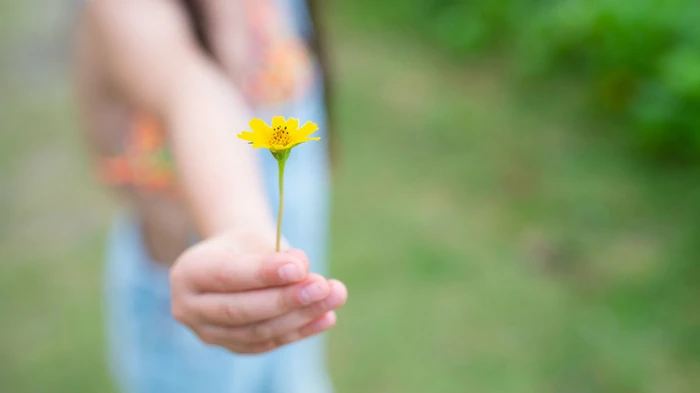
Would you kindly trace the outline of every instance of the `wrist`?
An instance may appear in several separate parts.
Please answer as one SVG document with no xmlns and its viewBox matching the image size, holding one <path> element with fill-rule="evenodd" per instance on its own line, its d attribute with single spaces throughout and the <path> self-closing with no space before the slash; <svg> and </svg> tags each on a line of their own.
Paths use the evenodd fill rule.
<svg viewBox="0 0 700 393">
<path fill-rule="evenodd" d="M 223 233 L 265 232 L 271 230 L 274 234 L 275 228 L 275 223 L 271 213 L 266 203 L 267 199 L 263 194 L 257 198 L 246 198 L 244 201 L 239 198 L 234 198 L 235 202 L 229 203 L 222 207 L 209 206 L 208 210 L 219 213 L 210 215 L 208 221 L 203 219 L 200 226 L 207 237 L 211 237 Z"/>
<path fill-rule="evenodd" d="M 258 252 L 274 252 L 276 239 L 276 226 L 259 223 L 250 223 L 249 225 L 241 224 L 231 228 L 217 235 L 226 238 L 226 240 L 236 251 L 241 253 Z M 281 243 L 281 249 L 284 250 L 291 248 L 287 240 L 282 236 Z"/>
</svg>

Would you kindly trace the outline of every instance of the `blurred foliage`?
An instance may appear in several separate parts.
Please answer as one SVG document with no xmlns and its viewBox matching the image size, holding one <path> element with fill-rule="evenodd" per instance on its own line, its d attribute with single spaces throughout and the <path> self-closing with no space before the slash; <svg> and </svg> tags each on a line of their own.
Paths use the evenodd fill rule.
<svg viewBox="0 0 700 393">
<path fill-rule="evenodd" d="M 700 153 L 700 23 L 700 3 L 694 0 L 387 0 L 380 2 L 360 0 L 352 3 L 366 21 L 391 25 L 416 33 L 457 56 L 471 56 L 494 48 L 503 49 L 521 75 L 540 78 L 561 75 L 574 75 L 581 79 L 595 108 L 620 120 L 626 126 L 620 128 L 636 147 L 647 154 L 661 158 L 688 159 Z"/>
</svg>

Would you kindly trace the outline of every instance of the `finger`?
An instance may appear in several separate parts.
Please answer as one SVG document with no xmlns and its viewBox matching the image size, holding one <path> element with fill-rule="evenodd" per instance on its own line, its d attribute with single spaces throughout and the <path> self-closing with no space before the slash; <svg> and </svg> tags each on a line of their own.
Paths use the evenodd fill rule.
<svg viewBox="0 0 700 393">
<path fill-rule="evenodd" d="M 336 280 L 329 280 L 330 292 L 326 298 L 303 308 L 289 312 L 276 318 L 248 326 L 232 329 L 230 334 L 236 334 L 242 341 L 255 342 L 264 342 L 293 332 L 308 324 L 327 313 L 344 305 L 347 299 L 347 290 L 343 284 Z"/>
<path fill-rule="evenodd" d="M 176 263 L 171 272 L 171 281 L 173 285 L 185 283 L 193 291 L 198 293 L 211 292 L 236 292 L 287 284 L 303 280 L 308 274 L 309 264 L 308 260 L 299 258 L 300 252 L 287 252 L 266 254 L 239 254 L 229 245 L 222 241 L 214 241 L 210 243 L 206 242 L 186 252 Z"/>
<path fill-rule="evenodd" d="M 336 311 L 332 310 L 315 320 L 304 326 L 296 332 L 286 335 L 279 340 L 282 342 L 287 342 L 289 343 L 308 337 L 321 333 L 335 326 L 337 322 L 337 316 Z"/>
<path fill-rule="evenodd" d="M 337 321 L 337 317 L 335 311 L 329 311 L 296 331 L 286 334 L 277 338 L 260 343 L 248 344 L 225 342 L 220 341 L 216 336 L 206 336 L 205 342 L 210 344 L 219 345 L 235 353 L 244 354 L 256 354 L 266 352 L 280 347 L 326 331 L 333 327 Z"/>
<path fill-rule="evenodd" d="M 305 262 L 308 267 L 309 263 L 309 259 L 307 255 L 303 250 L 297 249 L 291 249 L 284 251 L 284 252 L 300 260 Z"/>
<path fill-rule="evenodd" d="M 275 348 L 290 344 L 331 329 L 337 323 L 337 316 L 335 311 L 330 311 L 298 330 L 287 334 L 272 340 L 265 343 L 254 345 L 247 350 L 257 350 L 271 346 Z"/>
<path fill-rule="evenodd" d="M 310 266 L 310 262 L 306 253 L 299 249 L 290 249 L 288 250 L 283 250 L 282 253 L 291 257 L 296 260 L 301 262 L 302 270 L 305 274 L 309 272 Z M 295 280 L 288 279 L 286 283 L 297 282 L 295 281 L 300 281 L 303 277 L 301 279 Z"/>
<path fill-rule="evenodd" d="M 303 308 L 291 311 L 278 317 L 253 324 L 244 326 L 225 329 L 221 329 L 221 326 L 215 326 L 212 334 L 215 334 L 218 341 L 225 342 L 263 343 L 286 335 L 292 332 L 296 331 L 327 313 L 340 307 L 344 304 L 347 299 L 347 291 L 344 285 L 340 282 L 336 280 L 329 281 L 330 287 L 330 292 L 326 298 Z"/>
<path fill-rule="evenodd" d="M 270 288 L 233 294 L 222 294 L 208 293 L 197 297 L 192 305 L 192 312 L 199 317 L 199 322 L 208 324 L 232 327 L 246 325 L 274 318 L 322 299 L 328 296 L 330 289 L 328 281 L 318 274 L 309 274 L 304 281 L 290 286 Z"/>
</svg>

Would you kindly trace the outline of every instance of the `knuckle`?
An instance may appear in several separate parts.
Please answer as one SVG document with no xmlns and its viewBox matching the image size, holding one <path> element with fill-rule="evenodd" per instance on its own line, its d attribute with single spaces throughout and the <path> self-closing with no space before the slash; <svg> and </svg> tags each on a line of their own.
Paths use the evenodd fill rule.
<svg viewBox="0 0 700 393">
<path fill-rule="evenodd" d="M 291 343 L 298 340 L 299 338 L 298 334 L 294 333 L 290 333 L 292 334 L 287 334 L 276 338 L 272 341 L 275 345 L 275 347 L 280 347 Z"/>
<path fill-rule="evenodd" d="M 211 278 L 213 280 L 217 287 L 226 288 L 230 286 L 231 280 L 232 275 L 228 269 L 225 264 L 221 264 L 218 268 L 213 271 Z"/>
<path fill-rule="evenodd" d="M 296 293 L 297 290 L 293 287 L 289 287 L 288 289 L 280 291 L 279 295 L 277 297 L 275 305 L 279 313 L 285 312 L 295 307 L 298 302 L 296 299 L 297 294 Z"/>
<path fill-rule="evenodd" d="M 303 312 L 306 317 L 312 317 L 320 315 L 324 313 L 330 309 L 326 301 L 321 301 L 317 303 L 310 306 L 306 308 Z"/>
<path fill-rule="evenodd" d="M 267 323 L 260 323 L 255 325 L 254 325 L 249 328 L 249 334 L 252 342 L 264 342 L 270 340 L 274 334 L 272 326 Z"/>
<path fill-rule="evenodd" d="M 302 308 L 299 312 L 302 318 L 307 319 L 312 319 L 318 317 L 322 315 L 326 312 L 330 310 L 329 306 L 326 301 L 321 301 Z"/>
<path fill-rule="evenodd" d="M 251 354 L 258 354 L 270 351 L 278 347 L 278 346 L 275 341 L 271 340 L 264 343 L 251 347 L 247 349 L 246 353 Z"/>
<path fill-rule="evenodd" d="M 181 297 L 175 297 L 171 303 L 171 313 L 174 319 L 179 322 L 184 324 L 188 324 L 191 322 L 192 316 L 191 308 L 188 306 L 186 301 Z"/>
<path fill-rule="evenodd" d="M 278 274 L 278 272 L 276 268 L 273 269 L 272 266 L 259 266 L 253 274 L 252 278 L 256 281 L 269 285 L 273 285 L 280 281 Z"/>
<path fill-rule="evenodd" d="M 246 307 L 241 304 L 230 302 L 224 302 L 222 305 L 222 312 L 226 320 L 235 325 L 243 323 L 249 318 L 250 314 Z"/>
<path fill-rule="evenodd" d="M 218 340 L 216 336 L 213 332 L 209 331 L 201 331 L 201 330 L 196 332 L 201 341 L 205 343 L 206 344 L 212 345 L 217 344 Z"/>
</svg>

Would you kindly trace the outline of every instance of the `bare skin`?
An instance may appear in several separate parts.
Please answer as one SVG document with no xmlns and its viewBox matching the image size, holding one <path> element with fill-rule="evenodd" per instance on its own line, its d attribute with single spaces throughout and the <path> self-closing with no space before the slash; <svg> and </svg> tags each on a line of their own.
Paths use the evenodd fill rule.
<svg viewBox="0 0 700 393">
<path fill-rule="evenodd" d="M 171 265 L 172 312 L 176 319 L 187 325 L 205 342 L 218 345 L 239 353 L 264 352 L 326 330 L 336 324 L 335 310 L 346 302 L 347 292 L 342 283 L 309 273 L 309 262 L 303 251 L 294 249 L 276 253 L 270 251 L 270 239 L 274 239 L 275 228 L 261 181 L 261 171 L 252 149 L 234 137 L 236 131 L 245 129 L 249 119 L 248 108 L 238 89 L 242 60 L 238 46 L 245 42 L 245 32 L 235 20 L 240 14 L 237 1 L 202 0 L 216 62 L 204 53 L 195 41 L 187 18 L 178 2 L 170 0 L 130 1 L 94 0 L 87 5 L 77 44 L 78 97 L 90 144 L 97 157 L 115 155 L 136 113 L 155 114 L 166 127 L 177 168 L 177 178 L 183 197 L 177 198 L 130 188 L 117 190 L 136 211 L 143 225 L 145 240 L 154 259 Z M 199 233 L 204 240 L 189 248 L 192 233 Z"/>
</svg>

